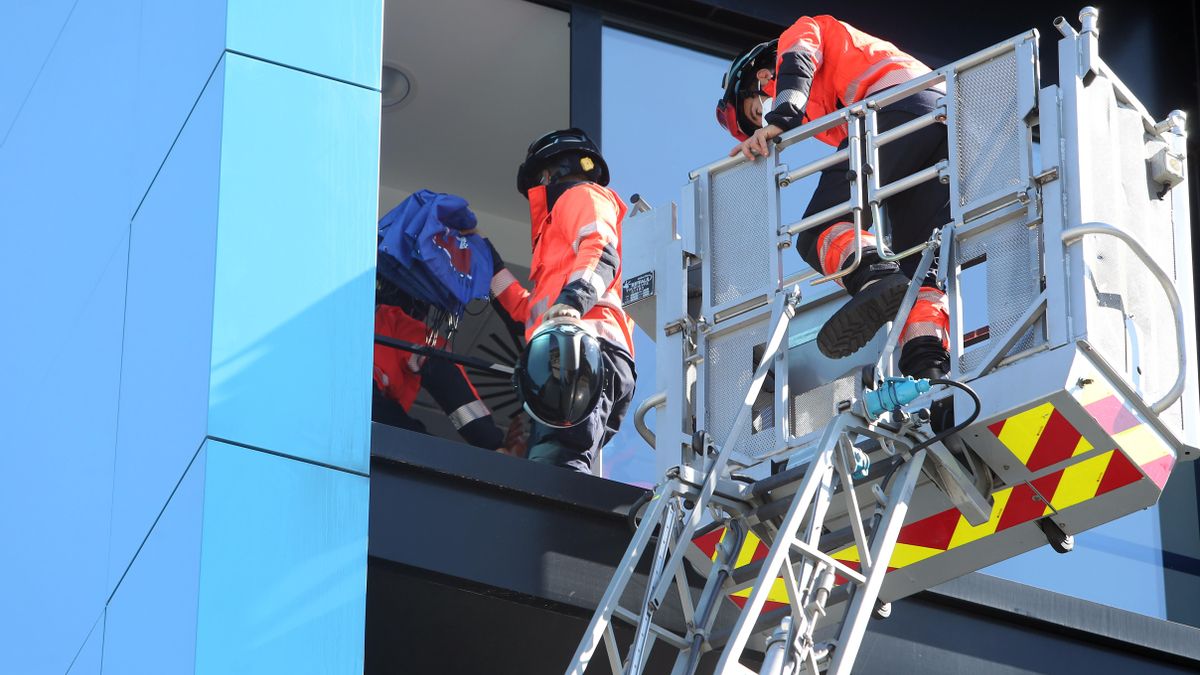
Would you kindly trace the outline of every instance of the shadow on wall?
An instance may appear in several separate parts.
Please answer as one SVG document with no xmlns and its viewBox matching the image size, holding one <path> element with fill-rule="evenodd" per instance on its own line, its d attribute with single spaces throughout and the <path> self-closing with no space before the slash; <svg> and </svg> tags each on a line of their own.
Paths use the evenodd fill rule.
<svg viewBox="0 0 1200 675">
<path fill-rule="evenodd" d="M 279 286 L 280 300 L 268 307 L 255 307 L 218 286 L 214 317 L 209 433 L 212 437 L 351 470 L 366 474 L 369 454 L 370 387 L 373 334 L 374 266 L 309 305 L 288 302 L 285 278 L 267 282 Z M 242 321 L 249 312 L 261 312 L 253 321 Z"/>
</svg>

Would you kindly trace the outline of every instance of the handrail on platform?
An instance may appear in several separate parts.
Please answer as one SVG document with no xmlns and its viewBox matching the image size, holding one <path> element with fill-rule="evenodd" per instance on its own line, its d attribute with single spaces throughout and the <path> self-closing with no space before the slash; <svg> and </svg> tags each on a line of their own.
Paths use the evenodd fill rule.
<svg viewBox="0 0 1200 675">
<path fill-rule="evenodd" d="M 1182 305 L 1172 280 L 1131 233 L 1105 223 L 1092 222 L 1070 227 L 1062 232 L 1061 239 L 1065 245 L 1069 245 L 1089 234 L 1097 234 L 1111 236 L 1122 240 L 1155 277 L 1162 287 L 1171 306 L 1175 327 L 1179 358 L 1179 367 L 1175 381 L 1163 398 L 1148 406 L 1156 413 L 1161 413 L 1177 401 L 1184 392 L 1187 369 L 1186 341 Z"/>
</svg>

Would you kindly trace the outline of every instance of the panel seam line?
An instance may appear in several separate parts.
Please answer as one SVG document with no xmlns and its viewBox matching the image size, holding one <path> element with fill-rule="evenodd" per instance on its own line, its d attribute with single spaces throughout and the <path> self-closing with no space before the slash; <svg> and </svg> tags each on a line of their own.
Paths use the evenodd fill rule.
<svg viewBox="0 0 1200 675">
<path fill-rule="evenodd" d="M 233 446 L 304 463 L 353 475 L 368 478 L 370 477 L 368 473 L 312 459 L 272 450 L 249 444 L 216 436 L 208 435 L 207 439 Z"/>
<path fill-rule="evenodd" d="M 155 172 L 145 189 L 136 207 L 130 217 L 131 224 L 137 216 L 149 195 L 176 145 L 180 139 L 199 103 L 209 86 L 224 57 L 223 51 L 216 61 L 189 110 Z"/>
<path fill-rule="evenodd" d="M 0 139 L 0 150 L 5 146 L 12 131 L 16 126 L 28 102 L 41 78 L 46 66 L 56 51 L 62 35 L 65 31 L 80 1 L 75 1 L 59 29 L 51 46 L 39 67 L 38 71 L 14 114 L 11 122 L 5 132 L 3 139 Z"/>
<path fill-rule="evenodd" d="M 172 489 L 162 507 L 131 558 L 126 566 L 105 603 L 106 607 L 111 603 L 124 580 L 161 519 L 196 460 L 205 445 L 203 439 L 194 452 L 192 457 Z"/>
<path fill-rule="evenodd" d="M 250 59 L 284 68 L 298 72 L 349 85 L 358 88 L 373 92 L 380 93 L 380 89 L 361 84 L 356 82 L 288 64 L 259 56 L 240 51 L 235 49 L 226 48 L 225 52 Z"/>
</svg>

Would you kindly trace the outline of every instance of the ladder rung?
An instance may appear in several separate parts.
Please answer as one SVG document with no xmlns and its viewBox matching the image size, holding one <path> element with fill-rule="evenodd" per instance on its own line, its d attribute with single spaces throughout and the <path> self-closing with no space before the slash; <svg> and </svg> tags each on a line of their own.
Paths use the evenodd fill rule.
<svg viewBox="0 0 1200 675">
<path fill-rule="evenodd" d="M 734 587 L 733 590 L 741 590 L 755 580 L 763 564 L 763 559 L 758 559 L 730 571 L 730 580 Z M 827 551 L 838 551 L 854 541 L 853 528 L 847 527 L 822 536 L 820 543 L 823 553 Z"/>
<path fill-rule="evenodd" d="M 762 498 L 769 492 L 799 480 L 804 476 L 808 469 L 809 463 L 807 462 L 798 466 L 767 477 L 755 482 L 750 493 L 755 497 Z M 871 455 L 882 449 L 880 445 L 875 439 L 868 439 L 857 446 L 866 454 Z M 878 463 L 882 468 L 883 464 L 894 457 L 889 456 Z"/>
<path fill-rule="evenodd" d="M 789 614 L 791 610 L 790 604 L 761 614 L 755 624 L 754 632 L 758 633 L 777 626 L 783 618 Z M 850 584 L 844 584 L 833 588 L 825 605 L 827 609 L 849 601 L 850 597 L 850 592 L 854 587 Z M 708 642 L 711 648 L 715 650 L 723 646 L 728 640 L 732 631 L 731 627 L 713 633 Z"/>
<path fill-rule="evenodd" d="M 793 495 L 789 494 L 777 499 L 772 499 L 753 511 L 752 515 L 760 522 L 767 522 L 783 516 L 790 506 Z M 884 475 L 903 460 L 897 456 L 888 456 L 871 465 L 875 475 L 871 480 Z M 807 470 L 807 464 L 776 475 L 759 482 L 761 483 L 774 478 L 791 474 L 791 478 L 776 484 L 772 489 L 776 489 L 796 480 L 798 475 L 800 479 Z M 843 488 L 838 480 L 833 495 L 841 494 Z M 799 474 L 792 474 L 798 470 Z"/>
<path fill-rule="evenodd" d="M 843 576 L 863 585 L 866 581 L 866 577 L 858 571 L 852 569 L 840 561 L 835 559 L 802 541 L 794 540 L 791 544 L 792 549 L 809 556 L 817 559 L 831 566 Z"/>
<path fill-rule="evenodd" d="M 651 619 L 649 627 L 649 630 L 655 634 L 658 638 L 663 640 L 677 649 L 683 650 L 690 646 L 686 639 L 656 624 Z M 625 621 L 635 628 L 638 624 L 639 618 L 636 614 L 622 607 L 617 606 L 613 611 L 613 615 L 618 617 Z"/>
</svg>

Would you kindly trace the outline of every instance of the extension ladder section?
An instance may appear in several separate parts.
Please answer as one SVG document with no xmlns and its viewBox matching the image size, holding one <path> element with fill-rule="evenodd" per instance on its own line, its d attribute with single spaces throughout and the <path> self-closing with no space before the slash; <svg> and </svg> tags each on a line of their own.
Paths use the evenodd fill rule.
<svg viewBox="0 0 1200 675">
<path fill-rule="evenodd" d="M 1156 122 L 1097 54 L 1097 12 L 1086 7 L 1078 30 L 1059 18 L 1059 85 L 1039 87 L 1036 31 L 1030 31 L 784 134 L 769 158 L 722 160 L 693 172 L 676 209 L 636 208 L 625 226 L 625 297 L 628 311 L 656 339 L 657 391 L 634 415 L 638 430 L 653 445 L 666 477 L 637 513 L 641 522 L 566 672 L 644 673 L 653 655 L 673 673 L 849 673 L 872 615 L 886 615 L 890 602 L 1048 543 L 1065 553 L 1072 535 L 1156 503 L 1177 459 L 1195 459 L 1200 408 L 1197 401 L 1190 231 L 1183 113 Z M 936 263 L 950 301 L 952 370 L 948 379 L 916 382 L 894 378 L 899 331 L 917 293 L 912 287 L 894 321 L 853 357 L 831 362 L 816 351 L 815 333 L 846 297 L 830 277 L 786 271 L 793 235 L 838 217 L 861 224 L 868 213 L 883 244 L 890 242 L 884 199 L 933 179 L 949 184 L 952 217 L 926 243 L 887 255 L 919 257 L 918 275 Z M 894 139 L 936 125 L 947 133 L 949 158 L 933 167 L 882 185 L 872 168 Z M 784 220 L 784 194 L 839 161 L 848 165 L 849 198 L 842 204 L 794 223 Z M 878 109 L 927 88 L 943 92 L 938 110 L 886 132 L 877 128 Z M 848 129 L 848 148 L 790 167 L 798 143 L 841 124 Z M 657 408 L 653 432 L 643 418 Z M 606 657 L 587 670 L 600 649 Z"/>
</svg>

